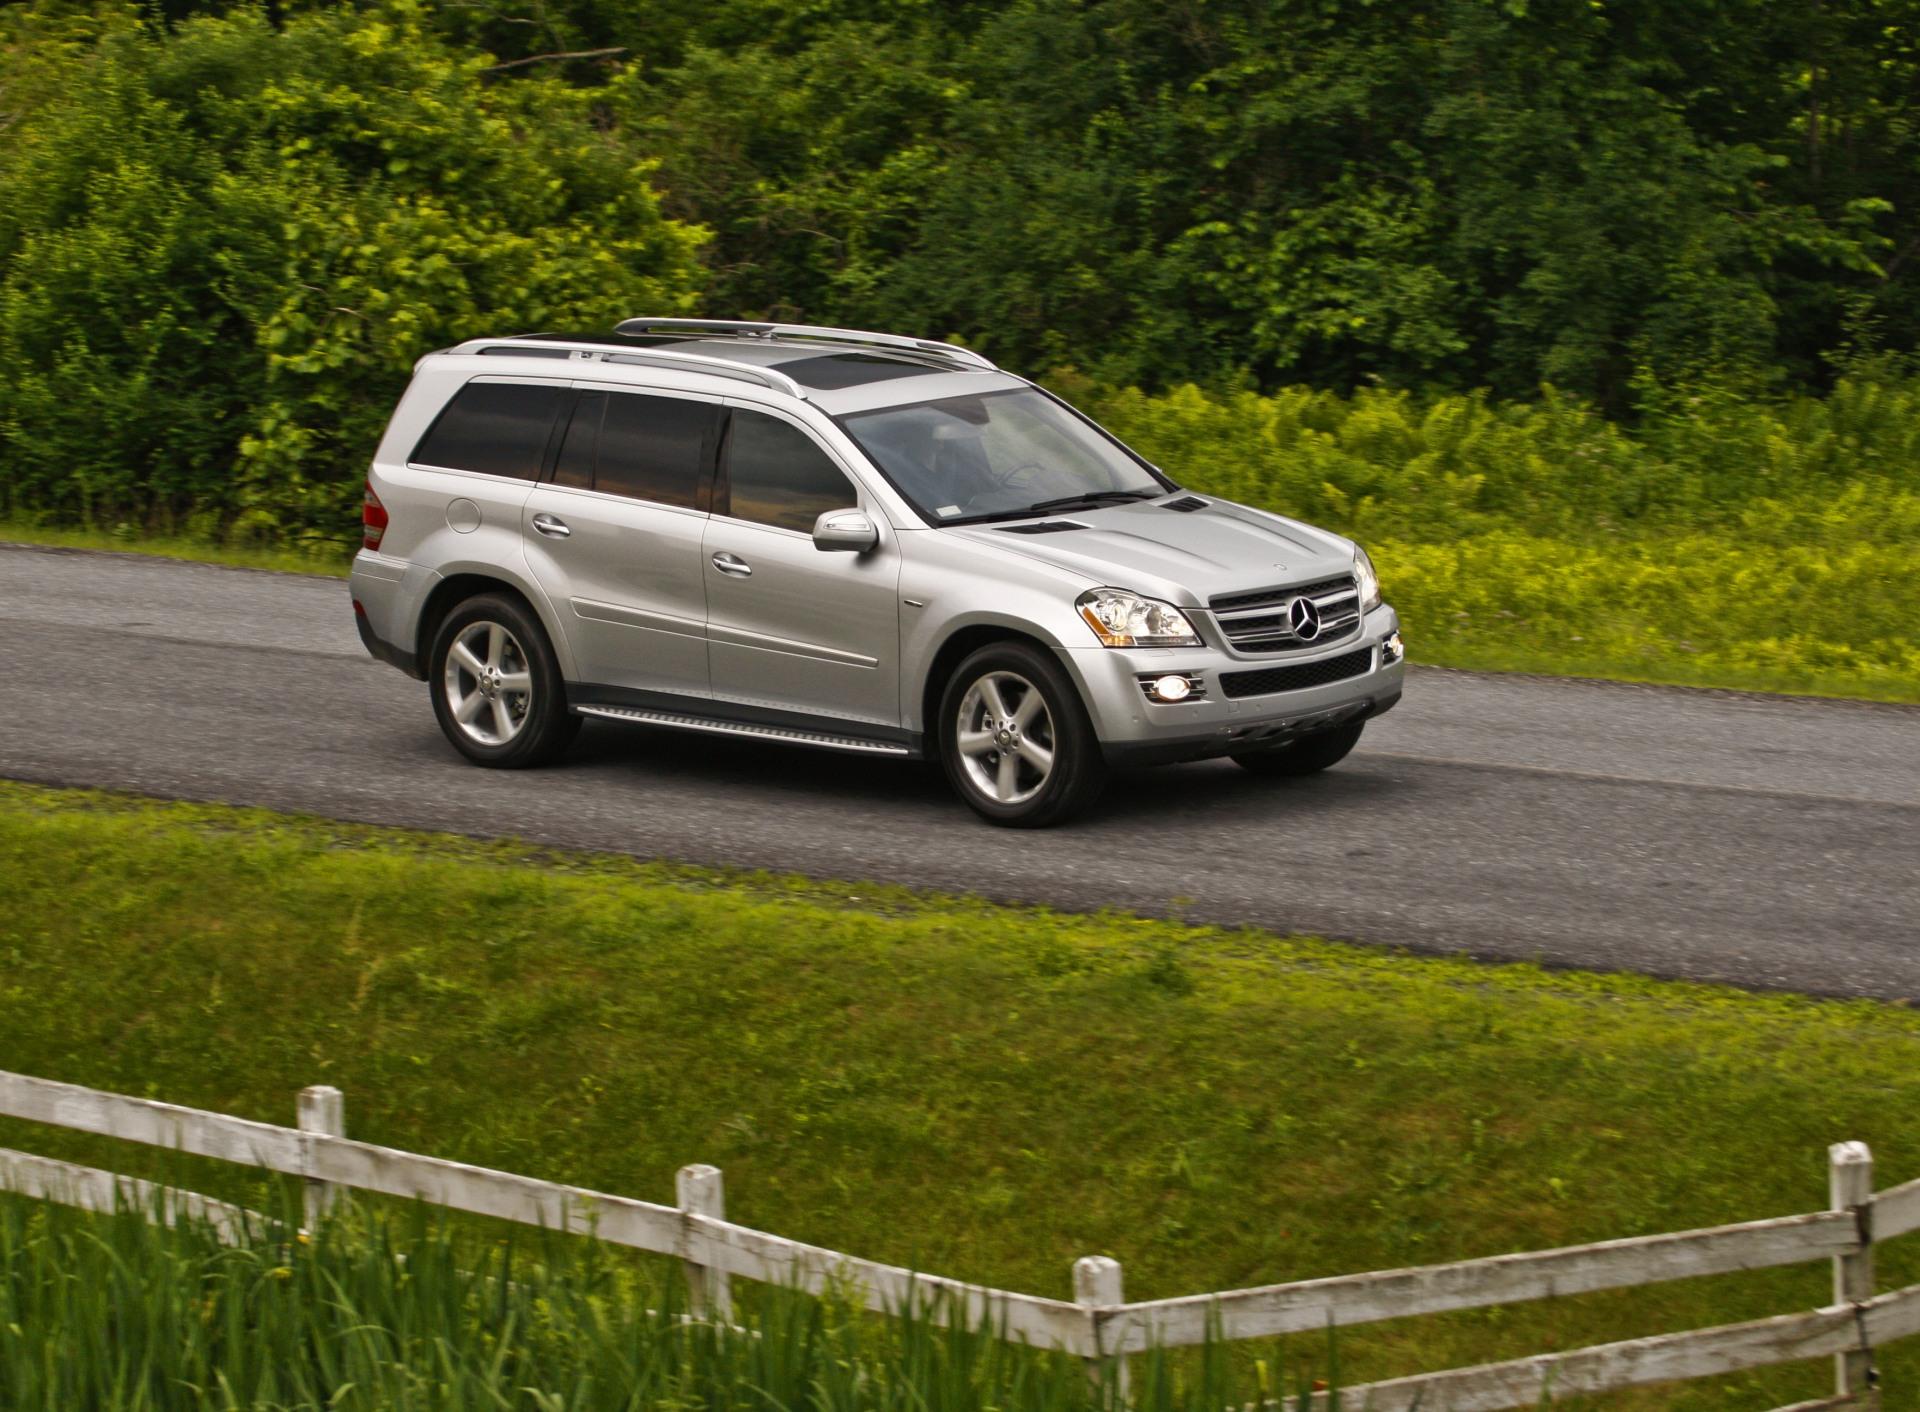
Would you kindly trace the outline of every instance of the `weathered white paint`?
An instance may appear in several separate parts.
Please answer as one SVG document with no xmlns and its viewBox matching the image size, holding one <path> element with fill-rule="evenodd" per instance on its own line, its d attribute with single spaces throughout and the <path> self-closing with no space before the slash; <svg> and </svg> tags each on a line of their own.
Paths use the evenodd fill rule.
<svg viewBox="0 0 1920 1412">
<path fill-rule="evenodd" d="M 1123 1269 L 1119 1261 L 1107 1256 L 1088 1256 L 1077 1259 L 1073 1268 L 1073 1282 L 1077 1304 L 1087 1311 L 1087 1335 L 1096 1355 L 1085 1359 L 1090 1378 L 1099 1386 L 1117 1380 L 1117 1392 L 1122 1401 L 1130 1395 L 1130 1380 L 1126 1357 L 1117 1355 L 1102 1339 L 1100 1316 L 1102 1312 L 1124 1303 Z"/>
<path fill-rule="evenodd" d="M 1212 1319 L 1219 1336 L 1233 1341 L 1459 1309 L 1480 1307 L 1810 1261 L 1856 1249 L 1856 1224 L 1851 1212 L 1823 1212 L 1689 1231 L 1375 1273 L 1336 1277 L 1127 1305 L 1101 1314 L 1103 1342 L 1116 1349 L 1136 1351 L 1204 1342 Z"/>
<path fill-rule="evenodd" d="M 675 1179 L 679 1208 L 686 1214 L 725 1220 L 723 1173 L 716 1167 L 705 1164 L 694 1164 L 680 1168 Z M 682 1252 L 689 1287 L 691 1310 L 696 1316 L 730 1323 L 732 1312 L 729 1276 L 725 1272 L 687 1258 L 684 1248 Z M 683 1224 L 683 1247 L 692 1244 L 691 1228 Z"/>
<path fill-rule="evenodd" d="M 860 1299 L 867 1308 L 884 1313 L 911 1306 L 945 1320 L 998 1328 L 1008 1337 L 1073 1353 L 1092 1353 L 1086 1315 L 1075 1304 L 969 1284 L 839 1253 L 722 1221 L 688 1215 L 683 1218 L 688 1226 L 687 1258 L 758 1282 L 789 1285 L 809 1293 L 844 1292 Z"/>
<path fill-rule="evenodd" d="M 1867 1332 L 1867 1342 L 1874 1347 L 1920 1334 L 1920 1285 L 1911 1285 L 1902 1289 L 1877 1296 L 1863 1307 L 1861 1318 Z"/>
<path fill-rule="evenodd" d="M 1913 1180 L 1877 1193 L 1874 1198 L 1873 1224 L 1875 1241 L 1884 1241 L 1920 1229 L 1920 1180 Z"/>
<path fill-rule="evenodd" d="M 297 1102 L 297 1126 L 304 1133 L 330 1137 L 345 1137 L 344 1097 L 338 1088 L 316 1084 L 302 1090 Z M 305 1222 L 308 1230 L 318 1230 L 337 1203 L 338 1192 L 330 1183 L 309 1176 L 305 1182 L 304 1201 Z M 311 1169 L 310 1150 L 306 1161 Z"/>
<path fill-rule="evenodd" d="M 0 1189 L 104 1214 L 124 1209 L 170 1221 L 206 1222 L 225 1243 L 236 1243 L 249 1227 L 256 1232 L 275 1225 L 267 1216 L 203 1195 L 101 1170 L 8 1149 L 0 1149 Z"/>
<path fill-rule="evenodd" d="M 1835 1305 L 1863 1306 L 1875 1297 L 1872 1215 L 1872 1157 L 1866 1144 L 1854 1141 L 1833 1144 L 1830 1148 L 1830 1206 L 1856 1222 L 1858 1239 L 1854 1248 L 1833 1257 L 1833 1292 Z M 1854 1396 L 1864 1407 L 1875 1404 L 1872 1349 L 1865 1339 L 1865 1325 L 1861 1322 L 1856 1346 L 1835 1355 L 1836 1394 Z"/>
<path fill-rule="evenodd" d="M 1808 1359 L 1838 1352 L 1855 1339 L 1855 1310 L 1849 1305 L 1694 1331 L 1630 1340 L 1571 1351 L 1356 1386 L 1341 1391 L 1341 1405 L 1382 1412 L 1500 1412 L 1504 1409 L 1537 1407 L 1556 1399 L 1646 1384 L 1720 1375 L 1743 1369 Z M 1318 1395 L 1313 1404 L 1317 1410 L 1329 1406 L 1326 1395 Z"/>
<path fill-rule="evenodd" d="M 0 1071 L 0 1115 L 72 1129 L 296 1175 L 300 1174 L 300 1134 L 284 1128 L 154 1101 L 129 1097 L 33 1077 Z"/>
</svg>

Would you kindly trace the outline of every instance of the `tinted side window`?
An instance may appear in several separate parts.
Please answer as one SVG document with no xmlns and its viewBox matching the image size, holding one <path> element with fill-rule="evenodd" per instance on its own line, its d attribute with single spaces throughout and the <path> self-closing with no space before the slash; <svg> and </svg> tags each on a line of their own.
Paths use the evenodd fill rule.
<svg viewBox="0 0 1920 1412">
<path fill-rule="evenodd" d="M 561 444 L 553 475 L 553 484 L 587 490 L 592 487 L 595 455 L 601 423 L 608 397 L 608 393 L 593 391 L 579 394 Z"/>
<path fill-rule="evenodd" d="M 819 514 L 856 505 L 858 498 L 853 486 L 810 436 L 787 422 L 759 413 L 736 409 L 731 415 L 726 454 L 731 516 L 741 519 L 810 533 Z"/>
<path fill-rule="evenodd" d="M 694 508 L 708 434 L 720 410 L 713 404 L 675 398 L 610 392 L 600 430 L 594 484 L 596 490 L 681 507 Z"/>
<path fill-rule="evenodd" d="M 569 394 L 565 385 L 470 382 L 459 390 L 422 439 L 412 459 L 430 465 L 533 480 L 540 475 L 554 419 Z"/>
</svg>

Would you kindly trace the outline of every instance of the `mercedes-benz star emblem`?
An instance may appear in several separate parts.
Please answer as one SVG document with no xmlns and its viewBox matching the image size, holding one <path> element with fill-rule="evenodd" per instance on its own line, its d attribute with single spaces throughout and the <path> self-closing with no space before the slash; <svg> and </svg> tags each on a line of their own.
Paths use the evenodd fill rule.
<svg viewBox="0 0 1920 1412">
<path fill-rule="evenodd" d="M 1318 609 L 1312 601 L 1304 597 L 1298 597 L 1291 601 L 1288 611 L 1289 623 L 1297 639 L 1304 642 L 1311 642 L 1319 635 L 1321 624 Z"/>
</svg>

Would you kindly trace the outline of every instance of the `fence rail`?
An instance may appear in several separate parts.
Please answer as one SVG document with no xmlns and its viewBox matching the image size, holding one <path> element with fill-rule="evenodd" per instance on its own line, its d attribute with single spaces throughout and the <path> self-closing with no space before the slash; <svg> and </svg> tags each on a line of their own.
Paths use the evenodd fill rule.
<svg viewBox="0 0 1920 1412">
<path fill-rule="evenodd" d="M 1479 1412 L 1534 1406 L 1555 1395 L 1579 1395 L 1828 1356 L 1835 1358 L 1836 1395 L 1780 1412 L 1877 1405 L 1873 1350 L 1920 1332 L 1920 1284 L 1880 1295 L 1874 1290 L 1873 1243 L 1920 1229 L 1920 1179 L 1875 1194 L 1869 1153 L 1862 1143 L 1830 1148 L 1831 1209 L 1708 1228 L 1436 1265 L 1127 1303 L 1119 1263 L 1102 1255 L 1076 1261 L 1072 1303 L 941 1278 L 773 1235 L 725 1219 L 722 1173 L 709 1165 L 682 1168 L 672 1207 L 348 1139 L 339 1090 L 321 1086 L 301 1091 L 294 1129 L 0 1070 L 0 1115 L 206 1157 L 305 1179 L 307 1222 L 317 1224 L 344 1188 L 415 1200 L 457 1211 L 583 1235 L 683 1261 L 696 1313 L 729 1318 L 732 1277 L 820 1292 L 846 1290 L 880 1314 L 912 1306 L 935 1316 L 994 1326 L 1008 1338 L 1082 1357 L 1094 1376 L 1126 1382 L 1128 1354 L 1217 1340 L 1242 1340 L 1825 1260 L 1833 1265 L 1834 1299 L 1830 1306 L 1757 1320 L 1382 1381 L 1342 1390 L 1345 1403 L 1372 1411 Z M 0 1188 L 100 1211 L 127 1204 L 203 1218 L 231 1238 L 249 1213 L 215 1199 L 37 1155 L 0 1149 Z"/>
</svg>

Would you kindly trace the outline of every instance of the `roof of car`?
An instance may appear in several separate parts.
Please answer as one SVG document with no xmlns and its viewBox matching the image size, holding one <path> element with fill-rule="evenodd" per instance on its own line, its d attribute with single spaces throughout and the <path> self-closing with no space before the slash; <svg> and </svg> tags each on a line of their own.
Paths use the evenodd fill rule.
<svg viewBox="0 0 1920 1412">
<path fill-rule="evenodd" d="M 446 352 L 490 356 L 584 359 L 591 363 L 638 364 L 751 381 L 801 398 L 834 415 L 979 391 L 1009 390 L 1026 384 L 977 354 L 957 346 L 897 336 L 808 326 L 641 319 L 629 321 L 614 332 L 520 334 L 468 341 Z"/>
</svg>

